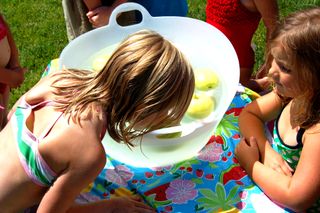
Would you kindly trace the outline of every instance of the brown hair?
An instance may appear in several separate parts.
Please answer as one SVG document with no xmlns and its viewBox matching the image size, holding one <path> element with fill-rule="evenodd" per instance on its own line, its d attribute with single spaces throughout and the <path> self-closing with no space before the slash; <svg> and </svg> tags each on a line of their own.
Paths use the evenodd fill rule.
<svg viewBox="0 0 320 213">
<path fill-rule="evenodd" d="M 320 45 L 320 8 L 312 8 L 296 12 L 286 17 L 272 34 L 272 39 L 270 43 L 270 49 L 280 44 L 284 47 L 292 66 L 292 68 L 298 70 L 298 79 L 297 83 L 302 92 L 301 95 L 294 100 L 293 105 L 298 113 L 295 117 L 295 122 L 303 128 L 308 128 L 320 121 Z"/>
<path fill-rule="evenodd" d="M 107 123 L 107 130 L 111 137 L 116 141 L 123 141 L 129 144 L 131 140 L 153 130 L 169 125 L 179 123 L 183 116 L 191 100 L 194 89 L 194 74 L 191 66 L 180 51 L 170 42 L 157 33 L 152 31 L 144 30 L 133 34 L 123 41 L 114 52 L 101 72 L 95 73 L 90 71 L 69 69 L 62 73 L 58 80 L 53 84 L 57 89 L 56 93 L 57 97 L 58 107 L 66 113 L 70 113 L 73 118 L 79 119 L 80 114 L 86 110 L 91 103 L 97 103 L 102 106 L 105 111 Z M 150 118 L 150 116 L 156 116 L 154 120 L 143 124 L 143 130 L 135 130 L 135 125 L 140 122 L 144 122 L 146 118 Z M 59 81 L 67 79 L 65 85 L 57 84 Z"/>
</svg>

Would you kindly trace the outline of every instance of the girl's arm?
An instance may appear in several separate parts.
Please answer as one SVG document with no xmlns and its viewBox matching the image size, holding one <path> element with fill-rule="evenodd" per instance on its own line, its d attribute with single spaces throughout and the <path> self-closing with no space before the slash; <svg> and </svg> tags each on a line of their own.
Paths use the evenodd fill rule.
<svg viewBox="0 0 320 213">
<path fill-rule="evenodd" d="M 257 0 L 253 0 L 256 8 L 257 10 L 261 15 L 264 24 L 266 28 L 266 51 L 268 48 L 269 44 L 269 40 L 271 36 L 271 34 L 275 28 L 278 22 L 279 18 L 279 11 L 278 7 L 277 0 L 263 0 L 265 1 Z M 265 77 L 268 72 L 268 70 L 271 65 L 271 58 L 267 58 L 264 64 L 260 67 L 258 72 L 257 73 L 258 78 Z"/>
<path fill-rule="evenodd" d="M 20 102 L 22 97 L 25 96 L 27 97 L 26 100 L 33 99 L 37 99 L 36 96 L 41 97 L 45 97 L 49 99 L 45 94 L 48 94 L 48 91 L 50 87 L 48 86 L 52 80 L 50 80 L 50 76 L 53 74 L 49 74 L 48 76 L 42 78 L 30 89 L 17 100 L 9 112 L 7 116 L 7 118 L 9 121 L 12 115 L 15 111 Z"/>
<path fill-rule="evenodd" d="M 254 0 L 254 3 L 257 9 L 261 15 L 263 21 L 267 31 L 266 42 L 270 37 L 271 32 L 272 32 L 277 24 L 279 17 L 279 11 L 278 7 L 277 0 L 267 0 L 263 1 L 259 0 Z"/>
<path fill-rule="evenodd" d="M 19 56 L 18 49 L 16 45 L 12 34 L 9 26 L 5 20 L 3 19 L 6 26 L 8 32 L 7 33 L 7 38 L 10 46 L 11 52 L 11 54 L 9 64 L 9 69 L 12 69 L 20 67 Z"/>
<path fill-rule="evenodd" d="M 53 186 L 48 189 L 41 201 L 37 211 L 39 213 L 59 213 L 66 212 L 71 213 L 92 212 L 155 212 L 145 204 L 134 199 L 129 199 L 121 198 L 97 202 L 84 205 L 74 204 L 75 199 L 83 189 L 87 187 L 98 175 L 105 165 L 106 161 L 105 153 L 99 137 L 101 129 L 97 124 L 97 120 L 81 120 L 81 127 L 73 123 L 72 119 L 69 119 L 70 126 L 62 130 L 61 134 L 49 135 L 46 138 L 51 137 L 50 141 L 46 141 L 39 146 L 39 151 L 44 158 L 48 160 L 53 169 L 62 162 L 64 166 L 59 169 L 55 169 L 55 171 L 61 171 Z"/>
<path fill-rule="evenodd" d="M 16 88 L 20 86 L 23 83 L 24 79 L 24 74 L 26 70 L 26 69 L 18 67 L 17 67 L 13 69 L 5 68 L 0 68 L 0 82 L 6 84 L 11 88 Z"/>
<path fill-rule="evenodd" d="M 247 144 L 242 142 L 240 146 L 237 147 L 237 156 L 240 163 L 258 186 L 262 189 L 267 196 L 271 198 L 274 202 L 278 203 L 298 212 L 300 212 L 308 208 L 316 201 L 320 198 L 320 145 L 319 140 L 320 134 L 318 128 L 318 133 L 310 133 L 310 131 L 306 132 L 303 149 L 301 155 L 296 171 L 292 177 L 284 175 L 260 163 L 257 157 L 257 144 L 253 137 Z"/>
<path fill-rule="evenodd" d="M 285 175 L 291 175 L 291 169 L 278 153 L 273 150 L 269 142 L 265 133 L 266 129 L 265 125 L 267 121 L 271 121 L 275 119 L 278 115 L 282 109 L 282 101 L 278 95 L 273 91 L 255 100 L 246 106 L 241 113 L 239 117 L 239 121 L 240 133 L 248 142 L 251 136 L 252 137 L 256 138 L 259 150 L 260 156 L 261 161 L 266 165 L 274 169 L 278 170 L 278 164 Z"/>
<path fill-rule="evenodd" d="M 24 68 L 20 66 L 18 49 L 17 48 L 12 35 L 10 28 L 6 22 L 2 16 L 2 18 L 4 23 L 7 29 L 7 37 L 11 52 L 10 59 L 8 65 L 4 68 L 0 68 L 0 74 L 1 82 L 7 84 L 12 88 L 15 88 L 19 86 L 24 80 L 24 75 L 27 70 Z"/>
<path fill-rule="evenodd" d="M 49 135 L 44 139 L 48 140 L 39 144 L 39 152 L 46 161 L 58 175 L 58 176 L 53 184 L 44 195 L 41 201 L 37 212 L 42 213 L 59 213 L 66 212 L 72 206 L 77 195 L 79 195 L 82 189 L 86 188 L 98 175 L 103 168 L 106 160 L 104 150 L 99 138 L 99 135 L 95 129 L 98 127 L 96 119 L 85 120 L 81 119 L 81 125 L 77 124 L 70 119 L 64 116 L 57 125 L 54 134 Z"/>
<path fill-rule="evenodd" d="M 239 117 L 239 122 L 240 132 L 248 141 L 251 136 L 257 138 L 258 146 L 263 159 L 264 157 L 264 153 L 267 142 L 267 138 L 265 132 L 265 123 L 269 121 L 274 120 L 280 112 L 282 108 L 282 102 L 279 96 L 273 91 L 260 97 L 249 104 L 243 109 Z"/>
</svg>

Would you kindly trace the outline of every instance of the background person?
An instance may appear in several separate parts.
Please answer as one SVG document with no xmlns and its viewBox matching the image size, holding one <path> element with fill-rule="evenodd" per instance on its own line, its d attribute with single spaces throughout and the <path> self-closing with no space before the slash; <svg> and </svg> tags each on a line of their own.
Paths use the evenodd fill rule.
<svg viewBox="0 0 320 213">
<path fill-rule="evenodd" d="M 278 18 L 278 9 L 277 0 L 267 0 L 263 1 L 259 0 L 208 0 L 206 7 L 206 21 L 217 28 L 225 34 L 225 35 L 230 41 L 235 49 L 239 60 L 240 68 L 240 83 L 245 86 L 255 91 L 260 92 L 268 88 L 269 84 L 267 78 L 261 78 L 265 76 L 265 66 L 264 64 L 259 75 L 260 79 L 255 79 L 253 76 L 253 71 L 255 60 L 254 50 L 252 48 L 252 38 L 258 27 L 261 18 L 266 28 L 266 40 L 268 45 L 270 34 L 277 24 Z"/>
<path fill-rule="evenodd" d="M 12 34 L 8 25 L 1 14 L 0 15 L 0 74 L 0 130 L 6 125 L 7 121 L 7 110 L 10 92 L 10 88 L 17 88 L 23 83 L 24 79 L 24 73 L 26 72 L 26 68 L 22 68 L 19 61 L 19 54 Z"/>
<path fill-rule="evenodd" d="M 132 2 L 137 3 L 141 5 L 147 9 L 151 16 L 186 16 L 188 11 L 188 7 L 187 0 L 134 0 L 130 1 L 126 0 L 115 0 L 111 1 L 101 0 L 63 0 L 62 2 L 66 24 L 67 31 L 69 42 L 78 36 L 95 28 L 101 27 L 107 25 L 109 22 L 109 18 L 113 10 L 118 6 L 123 3 L 128 2 Z M 141 19 L 140 13 L 131 12 L 127 12 L 120 15 L 116 20 L 122 25 L 129 25 L 140 21 Z"/>
</svg>

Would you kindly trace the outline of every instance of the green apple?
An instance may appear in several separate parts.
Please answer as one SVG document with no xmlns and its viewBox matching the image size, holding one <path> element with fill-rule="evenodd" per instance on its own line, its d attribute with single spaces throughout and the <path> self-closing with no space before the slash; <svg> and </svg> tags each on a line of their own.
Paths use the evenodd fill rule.
<svg viewBox="0 0 320 213">
<path fill-rule="evenodd" d="M 218 86 L 219 80 L 217 75 L 212 69 L 208 68 L 197 68 L 199 69 L 195 69 L 195 85 L 196 89 L 203 91 L 206 91 L 210 89 L 213 89 Z"/>
<path fill-rule="evenodd" d="M 101 71 L 103 69 L 110 57 L 110 55 L 100 55 L 96 57 L 95 57 L 92 63 L 92 67 L 94 71 Z"/>
<path fill-rule="evenodd" d="M 161 134 L 157 135 L 156 137 L 160 139 L 164 139 L 175 138 L 181 137 L 182 133 L 183 132 L 173 132 L 175 133 Z"/>
<path fill-rule="evenodd" d="M 191 101 L 186 113 L 189 116 L 193 118 L 200 119 L 202 119 L 210 115 L 211 113 L 214 109 L 214 101 L 212 97 L 204 93 L 199 93 L 201 94 L 194 94 Z"/>
</svg>

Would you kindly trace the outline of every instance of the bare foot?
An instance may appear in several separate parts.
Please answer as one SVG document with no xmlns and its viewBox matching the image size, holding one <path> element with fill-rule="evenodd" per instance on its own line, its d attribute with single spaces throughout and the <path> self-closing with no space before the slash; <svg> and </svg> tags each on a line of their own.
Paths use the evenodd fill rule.
<svg viewBox="0 0 320 213">
<path fill-rule="evenodd" d="M 264 92 L 264 91 L 268 90 L 271 84 L 271 83 L 268 77 L 263 77 L 265 78 L 257 79 L 250 79 L 247 85 L 243 85 L 258 93 Z"/>
<path fill-rule="evenodd" d="M 268 72 L 267 67 L 266 69 L 266 64 L 263 64 L 258 70 L 255 77 L 257 78 L 255 79 L 260 79 L 267 76 Z"/>
<path fill-rule="evenodd" d="M 258 84 L 263 90 L 267 89 L 271 86 L 271 82 L 269 78 L 270 77 L 262 77 L 264 78 L 256 79 L 255 80 Z"/>
</svg>

